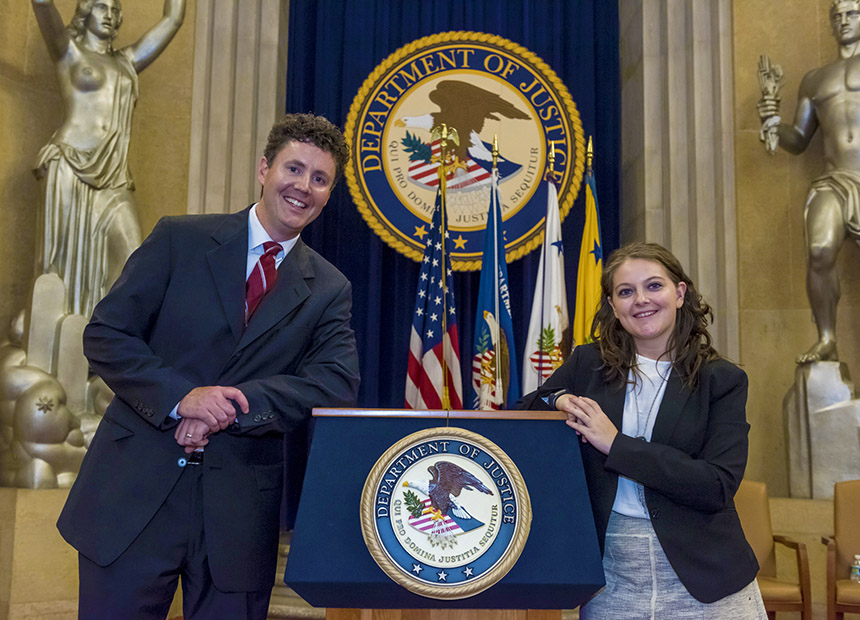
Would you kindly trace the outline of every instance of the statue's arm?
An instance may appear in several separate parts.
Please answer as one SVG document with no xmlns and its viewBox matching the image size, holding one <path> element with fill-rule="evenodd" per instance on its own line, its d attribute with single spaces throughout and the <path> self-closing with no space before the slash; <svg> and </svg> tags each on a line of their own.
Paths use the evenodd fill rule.
<svg viewBox="0 0 860 620">
<path fill-rule="evenodd" d="M 165 0 L 163 13 L 163 17 L 136 42 L 128 47 L 134 67 L 138 73 L 151 64 L 166 47 L 179 29 L 184 20 L 186 4 L 186 0 Z"/>
<path fill-rule="evenodd" d="M 780 144 L 784 149 L 793 154 L 800 154 L 806 149 L 818 127 L 818 123 L 813 103 L 812 90 L 808 83 L 808 75 L 801 82 L 798 94 L 797 105 L 793 124 L 781 123 L 778 128 Z"/>
<path fill-rule="evenodd" d="M 70 35 L 64 24 L 60 15 L 52 0 L 31 0 L 32 5 L 36 20 L 51 57 L 56 62 L 66 53 L 70 39 Z"/>
</svg>

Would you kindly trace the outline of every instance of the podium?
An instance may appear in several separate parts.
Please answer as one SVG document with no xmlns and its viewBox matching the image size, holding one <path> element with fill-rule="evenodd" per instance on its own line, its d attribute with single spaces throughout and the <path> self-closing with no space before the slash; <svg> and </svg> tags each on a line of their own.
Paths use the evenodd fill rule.
<svg viewBox="0 0 860 620">
<path fill-rule="evenodd" d="M 590 598 L 604 584 L 601 560 L 576 434 L 563 424 L 564 416 L 558 412 L 504 412 L 314 409 L 312 444 L 284 581 L 312 606 L 329 608 L 328 618 L 359 618 L 343 609 L 462 610 L 546 610 L 573 609 Z M 532 519 L 529 535 L 518 561 L 501 580 L 477 595 L 458 600 L 439 600 L 412 593 L 388 577 L 374 561 L 363 540 L 359 509 L 365 481 L 379 458 L 396 442 L 417 431 L 448 426 L 462 428 L 486 437 L 508 455 L 522 475 L 530 496 Z M 542 613 L 533 617 L 554 617 Z M 405 612 L 404 618 L 416 616 Z"/>
</svg>

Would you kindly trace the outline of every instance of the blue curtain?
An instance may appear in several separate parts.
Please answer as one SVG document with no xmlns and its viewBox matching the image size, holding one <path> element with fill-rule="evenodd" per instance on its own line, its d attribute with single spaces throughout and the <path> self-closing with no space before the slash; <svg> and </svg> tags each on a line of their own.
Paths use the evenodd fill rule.
<svg viewBox="0 0 860 620">
<path fill-rule="evenodd" d="M 403 45 L 423 36 L 451 30 L 469 30 L 496 34 L 523 45 L 548 63 L 567 86 L 579 110 L 586 136 L 593 135 L 603 241 L 606 253 L 617 247 L 619 232 L 619 43 L 618 8 L 616 0 L 290 0 L 286 111 L 320 113 L 343 128 L 352 101 L 365 78 L 383 59 Z M 340 182 L 319 219 L 303 233 L 303 239 L 330 260 L 352 281 L 354 293 L 353 324 L 358 340 L 362 380 L 359 401 L 361 407 L 401 408 L 403 404 L 410 329 L 420 265 L 389 248 L 369 229 L 352 202 L 345 182 Z M 516 349 L 519 356 L 524 349 L 539 251 L 509 264 Z M 454 288 L 458 308 L 464 393 L 469 393 L 474 319 L 480 273 L 455 272 Z M 576 264 L 584 218 L 584 189 L 563 223 L 570 308 L 574 307 Z"/>
</svg>

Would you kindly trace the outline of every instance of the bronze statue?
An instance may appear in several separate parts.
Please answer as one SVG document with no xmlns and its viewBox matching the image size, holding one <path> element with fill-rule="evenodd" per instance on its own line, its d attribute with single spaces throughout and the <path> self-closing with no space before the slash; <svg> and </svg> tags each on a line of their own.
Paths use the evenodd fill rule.
<svg viewBox="0 0 860 620">
<path fill-rule="evenodd" d="M 165 0 L 162 18 L 136 42 L 119 50 L 114 49 L 113 42 L 122 21 L 120 0 L 79 0 L 70 25 L 66 28 L 52 0 L 31 0 L 36 19 L 51 58 L 55 64 L 65 111 L 63 122 L 39 154 L 35 173 L 44 183 L 44 204 L 41 210 L 37 273 L 57 273 L 63 280 L 68 291 L 67 312 L 88 316 L 116 278 L 129 255 L 141 243 L 141 233 L 132 192 L 134 187 L 127 163 L 132 113 L 138 94 L 137 74 L 155 60 L 177 32 L 184 18 L 186 0 Z"/>
<path fill-rule="evenodd" d="M 823 140 L 826 172 L 810 185 L 805 206 L 805 232 L 808 257 L 807 292 L 818 332 L 818 340 L 809 350 L 797 357 L 797 363 L 838 360 L 835 326 L 840 293 L 836 259 L 843 242 L 849 237 L 860 244 L 860 0 L 835 0 L 830 7 L 831 28 L 838 45 L 838 60 L 808 72 L 801 81 L 793 124 L 782 123 L 779 114 L 779 83 L 782 78 L 782 70 L 763 56 L 759 63 L 759 77 L 763 95 L 757 108 L 763 121 L 761 139 L 772 154 L 778 146 L 793 154 L 803 153 L 819 126 Z"/>
<path fill-rule="evenodd" d="M 87 364 L 80 347 L 80 333 L 94 306 L 117 277 L 129 254 L 140 244 L 141 234 L 133 198 L 133 183 L 126 164 L 132 112 L 137 96 L 137 75 L 164 50 L 184 20 L 185 0 L 165 0 L 162 18 L 135 43 L 116 51 L 112 44 L 123 18 L 119 0 L 79 0 L 69 27 L 65 27 L 52 0 L 31 0 L 36 19 L 56 68 L 65 112 L 62 124 L 39 154 L 36 174 L 44 183 L 36 283 L 27 322 L 22 311 L 13 321 L 5 338 L 0 338 L 0 485 L 27 488 L 69 487 L 73 483 L 93 434 L 113 393 L 99 378 L 82 379 L 68 369 Z"/>
</svg>

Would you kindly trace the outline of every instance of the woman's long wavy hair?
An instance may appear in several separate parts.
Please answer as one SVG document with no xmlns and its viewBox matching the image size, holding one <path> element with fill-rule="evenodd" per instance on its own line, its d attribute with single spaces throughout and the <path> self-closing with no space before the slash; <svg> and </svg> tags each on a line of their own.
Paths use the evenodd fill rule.
<svg viewBox="0 0 860 620">
<path fill-rule="evenodd" d="M 71 35 L 76 40 L 80 40 L 84 35 L 86 31 L 86 22 L 90 15 L 94 6 L 98 0 L 79 0 L 76 6 L 75 12 L 67 28 Z M 118 0 L 115 3 L 119 11 L 117 25 L 114 31 L 113 39 L 115 39 L 123 19 L 123 14 L 121 4 Z"/>
<path fill-rule="evenodd" d="M 696 387 L 702 363 L 720 357 L 712 345 L 712 339 L 707 329 L 713 318 L 711 308 L 703 299 L 675 256 L 662 246 L 653 243 L 633 242 L 623 246 L 611 254 L 604 268 L 601 279 L 602 298 L 592 325 L 591 338 L 598 342 L 607 381 L 620 386 L 626 382 L 629 369 L 636 366 L 636 346 L 633 338 L 622 326 L 609 302 L 612 296 L 614 275 L 620 266 L 627 260 L 642 259 L 657 263 L 662 266 L 675 286 L 682 282 L 687 285 L 682 307 L 677 310 L 675 325 L 663 357 L 670 359 L 687 387 Z"/>
</svg>

